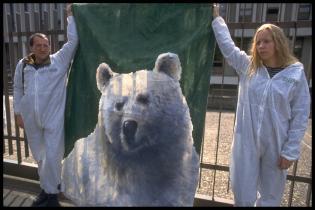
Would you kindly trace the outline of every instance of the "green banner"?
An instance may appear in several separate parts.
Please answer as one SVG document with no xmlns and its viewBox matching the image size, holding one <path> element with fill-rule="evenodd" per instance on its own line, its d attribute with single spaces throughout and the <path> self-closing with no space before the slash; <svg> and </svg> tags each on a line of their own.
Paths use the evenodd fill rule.
<svg viewBox="0 0 315 210">
<path fill-rule="evenodd" d="M 96 69 L 100 63 L 105 62 L 117 73 L 127 73 L 142 69 L 152 70 L 157 56 L 162 53 L 169 52 L 178 54 L 182 66 L 181 87 L 189 106 L 193 125 L 193 136 L 196 149 L 199 155 L 203 138 L 208 91 L 213 61 L 215 40 L 211 27 L 212 14 L 209 4 L 165 4 L 137 4 L 125 3 L 121 4 L 107 3 L 97 4 L 73 4 L 73 11 L 79 36 L 79 44 L 69 75 L 68 81 L 65 120 L 65 157 L 69 154 L 73 148 L 75 141 L 92 133 L 97 123 L 98 105 L 101 94 L 96 85 Z"/>
</svg>

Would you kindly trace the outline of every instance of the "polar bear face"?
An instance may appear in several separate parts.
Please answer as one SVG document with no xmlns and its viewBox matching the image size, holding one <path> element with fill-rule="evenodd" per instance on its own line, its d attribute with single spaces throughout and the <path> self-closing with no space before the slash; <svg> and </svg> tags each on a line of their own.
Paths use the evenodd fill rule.
<svg viewBox="0 0 315 210">
<path fill-rule="evenodd" d="M 99 110 L 102 125 L 106 138 L 104 138 L 105 144 L 111 151 L 120 155 L 128 156 L 128 158 L 137 157 L 141 156 L 142 152 L 148 153 L 152 150 L 166 146 L 176 145 L 180 141 L 187 139 L 187 135 L 191 134 L 189 110 L 184 97 L 183 97 L 178 79 L 180 78 L 181 69 L 179 60 L 176 54 L 166 53 L 161 55 L 157 58 L 155 67 L 153 71 L 142 70 L 127 74 L 117 74 L 112 71 L 108 65 L 104 63 L 100 64 L 97 70 L 97 84 L 99 89 L 102 93 Z"/>
</svg>

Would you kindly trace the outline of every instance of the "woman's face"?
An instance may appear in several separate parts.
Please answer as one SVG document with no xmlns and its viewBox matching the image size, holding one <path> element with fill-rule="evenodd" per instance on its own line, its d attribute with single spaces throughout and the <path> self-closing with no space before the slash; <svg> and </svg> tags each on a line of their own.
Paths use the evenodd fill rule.
<svg viewBox="0 0 315 210">
<path fill-rule="evenodd" d="M 276 59 L 275 52 L 276 52 L 275 48 L 275 44 L 272 37 L 271 32 L 268 30 L 263 30 L 259 32 L 258 33 L 256 37 L 256 47 L 258 54 L 263 62 L 266 63 L 268 63 L 273 60 Z"/>
</svg>

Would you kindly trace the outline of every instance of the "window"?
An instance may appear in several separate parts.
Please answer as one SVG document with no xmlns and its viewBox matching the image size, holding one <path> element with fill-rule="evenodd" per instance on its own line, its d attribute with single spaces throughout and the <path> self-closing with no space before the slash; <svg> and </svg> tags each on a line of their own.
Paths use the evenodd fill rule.
<svg viewBox="0 0 315 210">
<path fill-rule="evenodd" d="M 223 56 L 218 46 L 215 48 L 215 51 L 213 65 L 215 67 L 222 67 L 223 60 Z"/>
<path fill-rule="evenodd" d="M 39 11 L 39 4 L 34 4 L 34 11 L 37 12 Z"/>
<path fill-rule="evenodd" d="M 29 10 L 28 4 L 26 3 L 24 3 L 24 8 L 25 12 L 28 12 Z"/>
<path fill-rule="evenodd" d="M 48 6 L 47 3 L 41 3 L 42 12 L 43 11 L 47 11 L 48 10 Z"/>
<path fill-rule="evenodd" d="M 279 9 L 280 8 L 275 6 L 271 6 L 267 8 L 266 19 L 266 21 L 278 21 Z"/>
<path fill-rule="evenodd" d="M 295 41 L 294 48 L 294 52 L 293 50 L 294 56 L 296 56 L 300 61 L 302 56 L 303 42 L 303 37 L 297 37 Z"/>
<path fill-rule="evenodd" d="M 227 4 L 223 3 L 221 5 L 220 3 L 220 8 L 219 12 L 221 17 L 226 18 L 226 16 Z"/>
<path fill-rule="evenodd" d="M 301 20 L 309 20 L 310 18 L 311 8 L 311 4 L 301 4 L 299 5 L 298 14 L 298 18 L 296 19 Z"/>
<path fill-rule="evenodd" d="M 5 54 L 8 56 L 5 56 L 6 60 L 4 61 L 6 66 L 6 68 L 10 68 L 10 58 L 9 54 L 10 56 L 9 51 L 9 43 L 6 42 L 5 45 Z"/>
<path fill-rule="evenodd" d="M 58 46 L 59 48 L 57 50 L 61 49 L 62 47 L 65 43 L 64 41 L 58 41 Z"/>
<path fill-rule="evenodd" d="M 239 18 L 239 22 L 251 22 L 252 20 L 252 10 L 253 12 L 252 4 L 250 3 L 241 3 L 240 5 Z"/>
<path fill-rule="evenodd" d="M 253 38 L 247 38 L 243 37 L 243 41 L 241 38 L 236 38 L 235 41 L 236 47 L 237 45 L 240 49 L 241 50 L 245 51 L 248 55 L 251 47 L 252 39 Z"/>
</svg>

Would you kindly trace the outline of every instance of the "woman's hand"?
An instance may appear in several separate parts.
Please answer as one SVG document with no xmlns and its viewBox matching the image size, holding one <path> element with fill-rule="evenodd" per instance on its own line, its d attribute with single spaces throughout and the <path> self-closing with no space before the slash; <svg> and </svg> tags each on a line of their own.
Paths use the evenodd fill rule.
<svg viewBox="0 0 315 210">
<path fill-rule="evenodd" d="M 292 165 L 294 161 L 287 160 L 287 159 L 281 156 L 280 156 L 278 164 L 279 168 L 283 170 L 283 169 L 287 169 Z"/>
<path fill-rule="evenodd" d="M 219 7 L 220 7 L 218 3 L 214 3 L 212 4 L 213 12 L 213 18 L 215 18 L 219 16 L 220 15 L 219 12 Z"/>
</svg>

